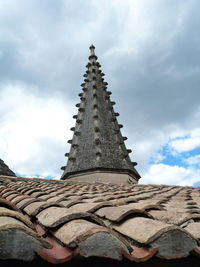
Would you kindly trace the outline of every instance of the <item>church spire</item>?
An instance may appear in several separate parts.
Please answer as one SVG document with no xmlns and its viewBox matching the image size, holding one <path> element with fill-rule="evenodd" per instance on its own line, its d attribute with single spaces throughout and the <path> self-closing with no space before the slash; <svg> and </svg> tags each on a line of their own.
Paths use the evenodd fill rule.
<svg viewBox="0 0 200 267">
<path fill-rule="evenodd" d="M 89 61 L 86 67 L 87 69 L 85 75 L 84 83 L 81 84 L 83 92 L 79 94 L 81 102 L 75 105 L 78 109 L 78 114 L 73 116 L 76 121 L 75 127 L 70 128 L 74 133 L 72 139 L 67 142 L 71 144 L 70 152 L 65 154 L 68 158 L 67 166 L 61 168 L 64 172 L 61 179 L 73 178 L 74 179 L 78 177 L 84 181 L 88 180 L 89 175 L 92 180 L 101 181 L 109 181 L 105 179 L 112 176 L 111 180 L 119 180 L 119 183 L 123 183 L 122 175 L 125 174 L 126 178 L 130 182 L 137 182 L 140 176 L 134 167 L 137 163 L 131 161 L 129 155 L 132 151 L 128 148 L 127 150 L 124 142 L 127 138 L 122 136 L 120 130 L 123 126 L 119 124 L 116 117 L 120 114 L 114 112 L 113 107 L 116 103 L 110 100 L 111 91 L 107 91 L 108 83 L 104 81 L 104 74 L 100 68 L 101 66 L 97 60 L 98 59 L 95 53 L 95 47 L 91 44 L 90 49 Z"/>
</svg>

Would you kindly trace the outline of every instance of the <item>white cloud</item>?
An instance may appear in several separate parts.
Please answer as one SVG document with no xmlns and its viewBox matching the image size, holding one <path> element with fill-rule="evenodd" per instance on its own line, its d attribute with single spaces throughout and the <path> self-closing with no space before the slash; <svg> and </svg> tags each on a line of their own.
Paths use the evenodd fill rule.
<svg viewBox="0 0 200 267">
<path fill-rule="evenodd" d="M 154 164 L 149 167 L 149 169 L 146 174 L 145 174 L 141 180 L 141 183 L 148 184 L 164 184 L 173 185 L 192 186 L 195 182 L 200 181 L 200 173 L 197 169 L 193 169 L 176 166 L 171 166 L 163 164 Z"/>
<path fill-rule="evenodd" d="M 189 136 L 184 137 L 183 135 L 182 139 L 180 136 L 178 139 L 174 140 L 172 140 L 169 144 L 173 150 L 174 149 L 177 152 L 181 153 L 182 152 L 190 151 L 196 148 L 200 147 L 200 129 L 198 128 L 193 130 L 192 130 L 189 135 Z"/>
<path fill-rule="evenodd" d="M 50 175 L 55 176 L 61 175 L 59 169 L 64 160 L 64 154 L 67 148 L 67 136 L 71 138 L 69 131 L 69 125 L 73 125 L 71 114 L 72 105 L 57 98 L 54 95 L 41 97 L 35 95 L 30 91 L 34 91 L 32 87 L 21 84 L 8 84 L 0 87 L 0 96 L 1 102 L 0 111 L 2 115 L 0 122 L 0 134 L 1 138 L 0 145 L 0 157 L 16 172 L 33 176 L 37 174 L 44 176 Z"/>
<path fill-rule="evenodd" d="M 200 165 L 200 155 L 197 155 L 189 157 L 184 160 L 187 164 L 192 165 Z"/>
</svg>

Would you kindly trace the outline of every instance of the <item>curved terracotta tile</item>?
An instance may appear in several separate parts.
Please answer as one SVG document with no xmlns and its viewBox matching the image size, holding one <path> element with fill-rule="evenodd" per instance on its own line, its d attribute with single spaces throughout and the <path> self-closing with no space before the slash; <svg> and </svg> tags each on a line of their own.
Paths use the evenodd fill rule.
<svg viewBox="0 0 200 267">
<path fill-rule="evenodd" d="M 27 205 L 23 210 L 30 216 L 35 216 L 40 212 L 45 209 L 49 207 L 63 207 L 63 205 L 59 203 L 53 202 L 37 201 L 35 202 L 33 202 Z"/>
<path fill-rule="evenodd" d="M 144 217 L 151 217 L 151 215 L 149 215 L 142 209 L 137 209 L 135 203 L 131 203 L 131 204 L 115 207 L 107 207 L 98 209 L 95 213 L 97 215 L 101 217 L 109 220 L 115 222 L 119 222 L 124 219 L 128 216 L 130 215 L 139 214 Z"/>
<path fill-rule="evenodd" d="M 159 220 L 163 222 L 176 225 L 180 225 L 191 219 L 199 218 L 200 220 L 200 215 L 196 215 L 190 214 L 186 212 L 180 212 L 176 210 L 168 210 L 164 211 L 152 210 L 148 212 L 148 213 L 153 216 L 154 219 Z"/>
<path fill-rule="evenodd" d="M 49 262 L 55 264 L 59 264 L 70 261 L 73 258 L 78 255 L 78 250 L 74 250 L 74 251 L 66 247 L 61 246 L 56 240 L 51 237 L 46 237 L 45 240 L 47 240 L 52 246 L 52 248 L 48 249 L 44 248 L 40 250 L 37 252 L 40 257 Z"/>
<path fill-rule="evenodd" d="M 78 246 L 81 255 L 85 257 L 94 256 L 103 257 L 107 257 L 120 260 L 122 257 L 120 250 L 122 248 L 128 252 L 126 245 L 106 228 L 90 222 L 82 219 L 74 220 L 67 223 L 60 227 L 58 230 L 52 231 L 52 233 L 56 238 L 69 247 L 74 248 Z"/>
<path fill-rule="evenodd" d="M 51 228 L 56 227 L 61 224 L 71 220 L 82 218 L 91 218 L 89 219 L 95 221 L 99 224 L 103 224 L 103 222 L 94 215 L 89 213 L 83 212 L 74 212 L 65 208 L 61 207 L 49 207 L 40 212 L 36 217 L 37 217 L 39 223 L 46 227 L 50 227 Z"/>
<path fill-rule="evenodd" d="M 174 229 L 167 232 L 165 232 L 161 235 L 155 240 L 151 243 L 151 247 L 155 247 L 159 249 L 156 256 L 160 258 L 169 260 L 176 259 L 184 258 L 190 255 L 190 254 L 198 245 L 196 240 L 186 231 L 182 231 L 179 229 Z"/>
<path fill-rule="evenodd" d="M 38 202 L 38 199 L 29 197 L 27 198 L 26 198 L 17 203 L 16 205 L 19 209 L 23 209 L 28 205 L 34 202 Z"/>
<path fill-rule="evenodd" d="M 197 239 L 200 239 L 200 222 L 190 222 L 184 229 L 187 231 Z"/>
<path fill-rule="evenodd" d="M 52 247 L 51 246 L 49 243 L 42 238 L 34 231 L 22 222 L 17 219 L 16 219 L 12 217 L 4 216 L 0 216 L 0 233 L 1 233 L 6 230 L 7 232 L 7 230 L 11 231 L 11 230 L 15 231 L 17 230 L 22 231 L 28 235 L 34 238 L 38 241 L 40 242 L 41 246 L 48 248 Z M 11 235 L 12 239 L 15 237 Z"/>
<path fill-rule="evenodd" d="M 150 249 L 150 250 L 144 247 L 139 247 L 133 246 L 133 251 L 130 253 L 126 253 L 128 252 L 123 249 L 121 250 L 124 257 L 131 261 L 138 262 L 145 262 L 152 258 L 157 252 L 159 250 L 156 248 Z"/>
<path fill-rule="evenodd" d="M 5 216 L 17 219 L 27 225 L 29 228 L 34 229 L 34 227 L 31 221 L 21 213 L 20 213 L 17 211 L 11 210 L 4 207 L 0 207 L 0 217 L 3 216 Z"/>
<path fill-rule="evenodd" d="M 175 230 L 185 233 L 183 229 L 178 226 L 171 225 L 160 221 L 142 217 L 134 217 L 136 218 L 131 218 L 117 225 L 113 225 L 113 229 L 114 229 L 123 234 L 142 244 L 148 244 L 152 242 L 163 234 L 170 231 Z"/>
<path fill-rule="evenodd" d="M 13 204 L 13 203 L 6 199 L 0 198 L 0 206 L 2 207 L 6 207 L 6 208 L 20 212 L 21 212 L 18 208 L 18 207 Z"/>
</svg>

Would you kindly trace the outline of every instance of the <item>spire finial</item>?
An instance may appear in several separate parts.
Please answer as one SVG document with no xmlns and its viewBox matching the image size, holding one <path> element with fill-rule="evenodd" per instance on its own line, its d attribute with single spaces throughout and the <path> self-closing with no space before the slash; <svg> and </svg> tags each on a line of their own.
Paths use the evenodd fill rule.
<svg viewBox="0 0 200 267">
<path fill-rule="evenodd" d="M 93 44 L 89 47 L 91 55 L 95 55 L 95 46 Z"/>
</svg>

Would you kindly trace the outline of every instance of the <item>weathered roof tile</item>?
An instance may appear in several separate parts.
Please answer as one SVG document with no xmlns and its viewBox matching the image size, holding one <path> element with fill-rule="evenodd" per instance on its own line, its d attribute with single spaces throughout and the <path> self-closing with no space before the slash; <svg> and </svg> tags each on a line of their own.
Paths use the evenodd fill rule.
<svg viewBox="0 0 200 267">
<path fill-rule="evenodd" d="M 39 222 L 40 223 L 46 227 L 51 227 L 49 228 L 55 227 L 61 224 L 62 223 L 72 220 L 80 218 L 84 218 L 86 217 L 90 218 L 94 220 L 97 220 L 94 215 L 91 214 L 86 212 L 75 212 L 72 210 L 60 207 L 49 207 L 42 211 L 36 216 Z M 98 223 L 100 221 L 99 219 Z"/>
<path fill-rule="evenodd" d="M 8 217 L 15 218 L 20 221 L 27 225 L 29 227 L 33 229 L 34 227 L 30 220 L 26 217 L 20 213 L 16 211 L 11 210 L 3 207 L 0 207 L 0 216 L 4 216 Z"/>
<path fill-rule="evenodd" d="M 186 230 L 196 238 L 200 240 L 200 221 L 198 222 L 192 222 L 187 225 L 184 229 Z"/>
<path fill-rule="evenodd" d="M 119 222 L 127 216 L 133 214 L 140 214 L 141 216 L 148 217 L 148 215 L 144 210 L 139 208 L 135 208 L 135 203 L 131 204 L 122 206 L 114 207 L 105 207 L 100 209 L 95 212 L 95 214 L 103 218 L 105 218 L 111 221 L 118 222 Z"/>
<path fill-rule="evenodd" d="M 122 259 L 122 256 L 120 250 L 122 248 L 128 252 L 128 250 L 124 243 L 115 236 L 113 236 L 107 228 L 103 227 L 87 221 L 79 219 L 81 220 L 74 220 L 69 222 L 65 224 L 57 230 L 53 232 L 54 236 L 60 240 L 69 247 L 75 248 L 73 247 L 79 246 L 80 254 L 85 257 L 94 256 L 103 257 L 107 257 L 115 259 Z"/>
<path fill-rule="evenodd" d="M 167 223 L 177 225 L 179 225 L 193 218 L 199 218 L 200 220 L 200 215 L 192 215 L 188 213 L 184 212 L 182 212 L 175 210 L 166 210 L 164 211 L 152 210 L 148 212 L 148 213 L 153 216 L 154 219 Z"/>
<path fill-rule="evenodd" d="M 166 232 L 175 229 L 177 229 L 177 227 L 172 225 L 161 222 L 160 221 L 142 217 L 136 217 L 134 218 L 130 218 L 118 225 L 114 225 L 113 228 L 114 229 L 123 234 L 142 244 L 148 244 L 152 242 L 161 235 Z"/>
</svg>

